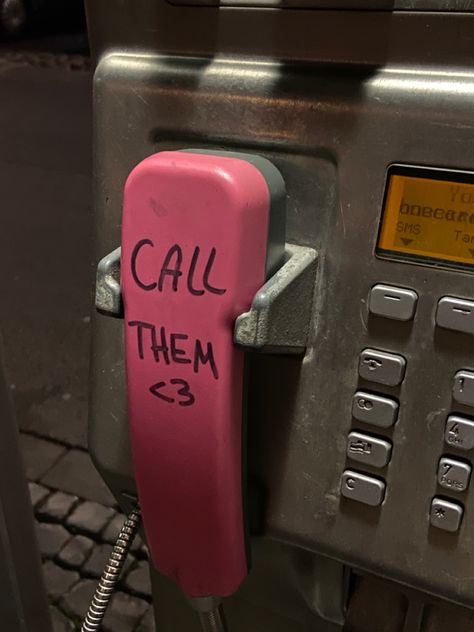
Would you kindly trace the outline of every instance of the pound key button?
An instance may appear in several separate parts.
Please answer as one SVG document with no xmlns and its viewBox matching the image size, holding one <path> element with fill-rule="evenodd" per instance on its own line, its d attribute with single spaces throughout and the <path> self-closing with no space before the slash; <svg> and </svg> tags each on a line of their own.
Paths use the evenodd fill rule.
<svg viewBox="0 0 474 632">
<path fill-rule="evenodd" d="M 341 494 L 346 498 L 372 506 L 379 506 L 383 501 L 385 493 L 385 483 L 378 479 L 350 470 L 346 470 L 343 474 L 341 484 Z"/>
</svg>

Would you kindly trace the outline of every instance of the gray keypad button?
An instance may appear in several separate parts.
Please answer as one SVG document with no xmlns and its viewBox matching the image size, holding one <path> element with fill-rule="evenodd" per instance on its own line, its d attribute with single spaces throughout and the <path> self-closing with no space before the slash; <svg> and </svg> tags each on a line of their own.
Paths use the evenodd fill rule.
<svg viewBox="0 0 474 632">
<path fill-rule="evenodd" d="M 445 440 L 448 445 L 464 450 L 470 450 L 474 448 L 474 421 L 467 418 L 456 415 L 450 415 L 447 420 L 445 431 Z"/>
<path fill-rule="evenodd" d="M 393 426 L 397 418 L 399 405 L 397 401 L 389 398 L 361 391 L 357 391 L 353 397 L 352 412 L 353 417 L 358 420 L 378 427 L 387 428 Z"/>
<path fill-rule="evenodd" d="M 413 319 L 416 309 L 418 298 L 417 293 L 413 290 L 381 284 L 377 284 L 371 289 L 369 300 L 369 311 L 373 314 L 384 317 L 404 321 L 408 321 Z"/>
<path fill-rule="evenodd" d="M 438 482 L 440 486 L 454 492 L 463 492 L 468 488 L 471 474 L 471 466 L 464 462 L 455 460 L 450 458 L 444 457 L 439 461 L 438 476 Z"/>
<path fill-rule="evenodd" d="M 437 498 L 434 498 L 432 502 L 430 514 L 430 522 L 432 526 L 446 531 L 453 532 L 458 531 L 460 526 L 463 515 L 463 507 L 456 503 Z"/>
<path fill-rule="evenodd" d="M 406 361 L 404 357 L 396 354 L 389 353 L 374 349 L 366 349 L 361 352 L 359 363 L 359 374 L 361 378 L 389 386 L 397 386 L 402 382 L 405 374 L 406 366 Z"/>
<path fill-rule="evenodd" d="M 351 432 L 348 437 L 347 450 L 347 456 L 355 461 L 378 468 L 382 468 L 386 466 L 390 460 L 392 445 L 387 441 L 367 434 L 356 432 Z"/>
<path fill-rule="evenodd" d="M 463 404 L 474 407 L 474 372 L 463 370 L 462 371 L 458 371 L 454 377 L 453 390 L 453 396 L 456 401 Z"/>
<path fill-rule="evenodd" d="M 350 470 L 346 470 L 343 474 L 341 484 L 341 493 L 344 497 L 372 506 L 379 506 L 383 501 L 385 493 L 385 483 L 378 479 Z"/>
<path fill-rule="evenodd" d="M 474 334 L 474 302 L 459 298 L 446 296 L 439 300 L 436 316 L 436 324 L 441 327 L 469 334 Z"/>
</svg>

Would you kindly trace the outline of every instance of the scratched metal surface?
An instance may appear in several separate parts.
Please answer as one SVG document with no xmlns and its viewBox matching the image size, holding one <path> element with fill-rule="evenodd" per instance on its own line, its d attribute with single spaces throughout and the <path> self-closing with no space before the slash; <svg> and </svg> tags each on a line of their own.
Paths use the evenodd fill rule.
<svg viewBox="0 0 474 632">
<path fill-rule="evenodd" d="M 242 7 L 243 6 L 254 7 L 297 8 L 305 8 L 358 11 L 362 10 L 383 11 L 403 10 L 418 11 L 428 11 L 439 12 L 443 11 L 466 12 L 474 10 L 474 0 L 191 0 L 169 0 L 170 4 L 180 5 L 218 6 Z"/>
<path fill-rule="evenodd" d="M 474 167 L 472 109 L 474 79 L 467 70 L 424 72 L 422 68 L 391 68 L 370 72 L 332 72 L 322 69 L 286 68 L 276 64 L 240 64 L 236 61 L 179 60 L 162 57 L 117 54 L 103 60 L 96 74 L 96 167 L 97 259 L 119 243 L 121 193 L 126 174 L 141 158 L 160 149 L 191 146 L 220 147 L 257 152 L 273 160 L 284 176 L 289 194 L 288 241 L 317 249 L 321 260 L 310 347 L 304 358 L 254 356 L 249 404 L 250 452 L 253 476 L 268 489 L 266 532 L 272 536 L 462 603 L 474 605 L 474 579 L 472 553 L 472 496 L 458 495 L 466 507 L 464 524 L 458 537 L 428 528 L 428 505 L 436 492 L 436 466 L 443 451 L 443 427 L 447 412 L 451 410 L 451 379 L 457 369 L 473 367 L 472 349 L 460 335 L 434 330 L 434 309 L 441 295 L 474 296 L 471 275 L 380 260 L 373 257 L 388 164 L 398 162 L 468 169 Z M 339 479 L 346 464 L 345 449 L 347 433 L 354 425 L 350 413 L 352 396 L 357 388 L 375 386 L 357 381 L 357 356 L 366 345 L 403 354 L 408 360 L 407 376 L 402 388 L 374 389 L 401 399 L 401 417 L 393 431 L 383 432 L 395 443 L 390 468 L 382 472 L 389 488 L 381 510 L 340 500 Z M 91 444 L 97 462 L 115 487 L 130 489 L 126 422 L 123 380 L 121 323 L 96 316 Z M 421 297 L 415 322 L 397 324 L 368 318 L 366 300 L 370 287 L 378 281 L 415 288 Z"/>
<path fill-rule="evenodd" d="M 96 202 L 97 260 L 119 244 L 121 190 L 129 169 L 155 150 L 193 146 L 257 152 L 273 160 L 285 177 L 289 194 L 288 241 L 318 249 L 320 263 L 310 347 L 305 358 L 258 356 L 253 357 L 250 402 L 250 458 L 253 477 L 267 490 L 266 533 L 281 540 L 340 559 L 349 564 L 474 607 L 474 563 L 471 555 L 473 501 L 469 494 L 459 495 L 466 508 L 464 523 L 458 536 L 428 529 L 429 503 L 437 492 L 436 467 L 443 450 L 443 428 L 447 412 L 453 409 L 450 393 L 452 375 L 460 368 L 474 368 L 471 342 L 453 333 L 434 330 L 436 300 L 445 294 L 473 297 L 472 277 L 467 274 L 379 260 L 373 257 L 388 164 L 396 162 L 471 170 L 474 166 L 472 43 L 472 16 L 465 14 L 271 11 L 173 7 L 156 1 L 139 6 L 114 0 L 105 0 L 100 10 L 89 4 L 94 53 L 113 53 L 102 59 L 95 78 L 96 138 L 95 198 Z M 384 475 L 388 485 L 387 499 L 380 511 L 340 500 L 339 479 L 346 464 L 345 449 L 348 430 L 358 427 L 350 417 L 352 395 L 358 387 L 357 362 L 359 351 L 368 346 L 404 354 L 409 365 L 402 389 L 373 389 L 400 397 L 401 417 L 393 431 L 381 432 L 394 441 L 393 460 Z M 99 467 L 117 492 L 132 489 L 125 411 L 121 323 L 97 315 L 94 326 L 94 346 L 91 445 Z M 374 282 L 398 284 L 416 289 L 421 297 L 415 322 L 395 324 L 367 317 L 367 294 Z M 289 60 L 308 63 L 304 66 L 289 64 Z"/>
<path fill-rule="evenodd" d="M 417 3 L 417 11 L 359 10 L 302 10 L 288 7 L 284 10 L 262 6 L 249 9 L 244 7 L 174 6 L 163 0 L 158 0 L 138 3 L 133 0 L 102 0 L 100 4 L 91 0 L 86 0 L 92 51 L 97 59 L 106 52 L 112 50 L 159 52 L 174 55 L 199 56 L 243 56 L 247 60 L 258 57 L 289 62 L 300 61 L 316 63 L 342 64 L 347 66 L 398 64 L 438 67 L 463 64 L 468 67 L 472 64 L 472 38 L 474 14 L 454 11 L 453 7 L 459 3 L 470 2 L 472 12 L 472 0 L 448 0 L 444 3 L 434 0 L 401 0 L 409 8 L 412 3 Z M 434 1 L 446 11 L 418 11 Z"/>
</svg>

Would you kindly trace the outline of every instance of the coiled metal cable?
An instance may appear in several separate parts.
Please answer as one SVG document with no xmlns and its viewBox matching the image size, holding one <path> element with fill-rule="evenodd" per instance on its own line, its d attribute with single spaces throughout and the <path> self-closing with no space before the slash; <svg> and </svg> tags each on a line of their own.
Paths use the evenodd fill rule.
<svg viewBox="0 0 474 632">
<path fill-rule="evenodd" d="M 217 608 L 208 612 L 203 612 L 199 613 L 199 617 L 201 625 L 203 632 L 227 632 L 227 627 L 222 606 L 220 604 Z"/>
<path fill-rule="evenodd" d="M 118 537 L 92 600 L 81 628 L 81 632 L 99 632 L 103 619 L 121 572 L 128 553 L 139 527 L 141 518 L 139 509 L 134 509 L 127 517 Z"/>
<path fill-rule="evenodd" d="M 141 517 L 139 509 L 134 509 L 126 518 L 100 580 L 81 628 L 81 632 L 99 632 L 104 617 L 122 570 L 126 558 L 140 525 Z M 204 612 L 199 612 L 199 619 L 203 632 L 227 632 L 227 627 L 222 606 L 218 605 L 215 609 Z"/>
</svg>

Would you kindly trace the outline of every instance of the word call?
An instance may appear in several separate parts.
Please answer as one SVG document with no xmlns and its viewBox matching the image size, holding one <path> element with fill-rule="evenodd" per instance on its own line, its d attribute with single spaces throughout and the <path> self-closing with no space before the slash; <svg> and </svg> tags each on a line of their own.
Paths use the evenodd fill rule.
<svg viewBox="0 0 474 632">
<path fill-rule="evenodd" d="M 228 289 L 215 286 L 212 279 L 218 251 L 214 246 L 206 252 L 198 245 L 188 251 L 178 243 L 174 244 L 164 252 L 160 252 L 151 239 L 145 237 L 137 242 L 131 252 L 130 263 L 131 276 L 136 286 L 144 292 L 184 292 L 199 298 L 208 294 L 223 296 Z M 189 365 L 195 375 L 206 369 L 216 381 L 220 378 L 212 341 L 204 341 L 199 338 L 183 332 L 175 332 L 164 326 L 158 326 L 145 320 L 137 319 L 127 321 L 127 326 L 136 330 L 136 351 L 141 361 L 150 356 L 157 364 L 172 365 Z M 193 405 L 196 401 L 196 396 L 189 382 L 181 377 L 174 377 L 153 383 L 148 389 L 150 393 L 162 401 L 184 407 Z M 146 249 L 148 257 L 144 257 Z"/>
</svg>

